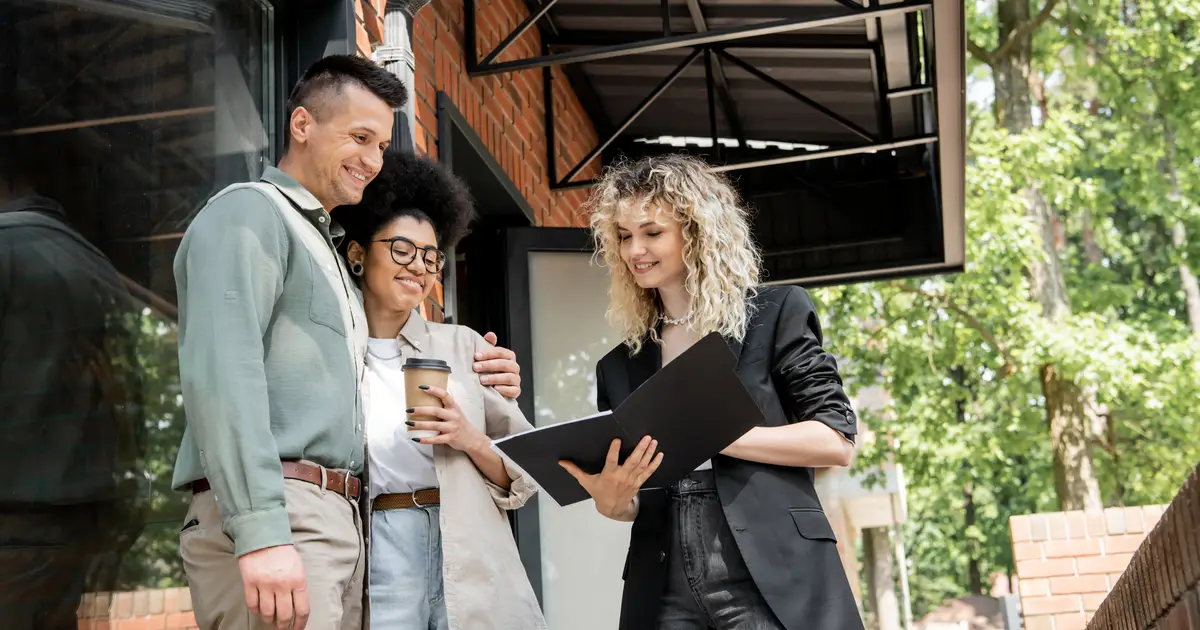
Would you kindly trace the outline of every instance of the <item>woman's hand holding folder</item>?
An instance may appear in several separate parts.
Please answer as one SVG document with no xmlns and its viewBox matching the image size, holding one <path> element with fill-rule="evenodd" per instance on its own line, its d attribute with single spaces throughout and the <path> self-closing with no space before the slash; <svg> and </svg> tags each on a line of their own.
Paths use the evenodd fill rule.
<svg viewBox="0 0 1200 630">
<path fill-rule="evenodd" d="M 594 500 L 598 512 L 611 519 L 622 521 L 632 521 L 636 517 L 638 509 L 636 498 L 641 487 L 658 468 L 663 458 L 663 452 L 656 453 L 657 441 L 646 435 L 623 463 L 619 463 L 620 439 L 613 439 L 603 469 L 598 475 L 587 474 L 571 462 L 563 460 L 558 463 L 572 475 Z"/>
</svg>

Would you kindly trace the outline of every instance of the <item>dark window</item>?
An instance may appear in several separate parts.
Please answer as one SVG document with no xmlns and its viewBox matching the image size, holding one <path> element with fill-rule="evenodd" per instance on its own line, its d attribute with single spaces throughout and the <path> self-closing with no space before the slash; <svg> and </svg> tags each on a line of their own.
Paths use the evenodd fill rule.
<svg viewBox="0 0 1200 630">
<path fill-rule="evenodd" d="M 171 489 L 171 475 L 185 420 L 178 381 L 173 258 L 186 225 L 212 194 L 230 182 L 255 178 L 271 162 L 280 97 L 276 92 L 272 7 L 256 0 L 3 0 L 0 9 L 0 447 L 0 625 L 14 629 L 71 627 L 82 595 L 81 616 L 102 618 L 178 613 L 180 593 L 151 590 L 186 586 L 177 544 L 188 497 Z"/>
</svg>

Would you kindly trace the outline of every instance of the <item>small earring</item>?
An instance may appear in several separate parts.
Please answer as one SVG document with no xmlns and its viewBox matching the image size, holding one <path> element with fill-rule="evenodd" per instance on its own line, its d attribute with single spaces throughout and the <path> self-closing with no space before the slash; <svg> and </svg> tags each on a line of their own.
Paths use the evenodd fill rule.
<svg viewBox="0 0 1200 630">
<path fill-rule="evenodd" d="M 362 276 L 364 269 L 362 263 L 352 263 L 350 266 L 351 273 L 355 276 Z"/>
</svg>

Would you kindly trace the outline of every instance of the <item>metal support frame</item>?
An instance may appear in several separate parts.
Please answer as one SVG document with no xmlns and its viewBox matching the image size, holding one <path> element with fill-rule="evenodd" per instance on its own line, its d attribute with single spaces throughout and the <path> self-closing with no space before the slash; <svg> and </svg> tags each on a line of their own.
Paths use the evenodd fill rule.
<svg viewBox="0 0 1200 630">
<path fill-rule="evenodd" d="M 875 0 L 864 6 L 856 0 L 836 0 L 847 9 L 816 17 L 794 18 L 710 31 L 697 0 L 686 0 L 697 33 L 673 35 L 670 0 L 661 1 L 662 37 L 632 41 L 616 41 L 595 37 L 605 43 L 589 46 L 572 41 L 574 34 L 543 38 L 540 56 L 504 62 L 496 60 L 556 5 L 558 0 L 544 0 L 536 6 L 530 1 L 530 14 L 482 60 L 477 55 L 476 0 L 464 0 L 467 69 L 473 77 L 530 69 L 542 69 L 546 140 L 546 161 L 551 190 L 561 190 L 591 186 L 595 180 L 572 181 L 610 146 L 661 96 L 700 55 L 704 54 L 709 129 L 717 162 L 722 151 L 716 116 L 717 101 L 741 147 L 747 142 L 722 63 L 723 59 L 805 104 L 866 141 L 864 145 L 798 153 L 759 160 L 717 165 L 712 170 L 722 172 L 891 150 L 934 143 L 938 140 L 937 134 L 898 139 L 894 138 L 890 111 L 891 99 L 930 94 L 935 96 L 932 85 L 920 85 L 889 91 L 882 40 L 852 48 L 870 52 L 876 75 L 879 100 L 879 134 L 875 134 L 724 49 L 727 42 L 742 47 L 753 47 L 755 43 L 814 28 L 864 20 L 874 20 L 877 34 L 882 32 L 882 18 L 919 12 L 932 8 L 932 0 L 908 0 L 885 6 Z M 638 104 L 632 112 L 560 179 L 558 171 L 554 117 L 554 67 L 688 47 L 692 52 Z M 554 46 L 585 45 L 583 50 L 552 53 Z M 832 47 L 844 49 L 850 42 Z"/>
<path fill-rule="evenodd" d="M 630 55 L 725 43 L 763 36 L 792 33 L 867 19 L 877 19 L 893 15 L 901 15 L 931 7 L 931 0 L 907 0 L 893 5 L 835 11 L 824 17 L 793 18 L 692 34 L 667 36 L 625 45 L 603 46 L 505 62 L 496 62 L 490 53 L 491 62 L 483 63 L 478 61 L 475 21 L 476 0 L 465 0 L 467 63 L 469 75 L 477 76 L 587 62 Z M 547 11 L 539 10 L 518 26 L 518 30 L 526 29 Z"/>
<path fill-rule="evenodd" d="M 868 141 L 874 142 L 878 139 L 860 126 L 833 111 L 808 97 L 774 77 L 722 49 L 718 49 L 717 53 L 742 69 L 802 102 L 833 120 L 850 131 Z"/>
<path fill-rule="evenodd" d="M 566 174 L 562 180 L 551 184 L 553 189 L 572 188 L 591 185 L 592 181 L 576 182 L 570 181 L 597 157 L 629 127 L 700 55 L 704 49 L 697 48 L 692 51 L 665 79 L 657 85 L 609 136 L 594 148 L 574 167 Z M 546 104 L 548 129 L 547 136 L 550 141 L 547 153 L 547 162 L 553 164 L 556 159 L 552 140 L 553 120 L 551 113 L 553 109 L 552 90 L 546 94 L 550 99 Z M 554 182 L 552 171 L 550 180 Z"/>
<path fill-rule="evenodd" d="M 706 52 L 706 67 L 710 91 L 715 87 L 717 93 L 720 97 L 725 118 L 740 147 L 746 146 L 746 137 L 739 113 L 722 64 L 720 60 L 712 57 L 711 52 Z M 698 0 L 686 0 L 688 9 L 697 32 L 708 32 L 709 28 Z M 719 147 L 716 147 L 716 138 L 715 119 L 713 122 L 714 147 L 719 151 Z"/>
</svg>

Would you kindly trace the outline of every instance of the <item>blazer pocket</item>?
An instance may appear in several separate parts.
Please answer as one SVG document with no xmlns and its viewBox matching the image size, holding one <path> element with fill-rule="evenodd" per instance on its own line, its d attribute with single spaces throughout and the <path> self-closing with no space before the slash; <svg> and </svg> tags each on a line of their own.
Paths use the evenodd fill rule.
<svg viewBox="0 0 1200 630">
<path fill-rule="evenodd" d="M 310 319 L 315 323 L 328 327 L 342 336 L 347 335 L 342 303 L 339 299 L 339 292 L 346 292 L 336 261 L 332 269 L 328 269 L 314 257 L 310 256 L 312 284 L 312 290 L 310 300 Z"/>
<path fill-rule="evenodd" d="M 836 543 L 837 538 L 823 511 L 812 509 L 794 509 L 789 511 L 793 521 L 800 535 L 809 540 L 826 540 Z"/>
</svg>

